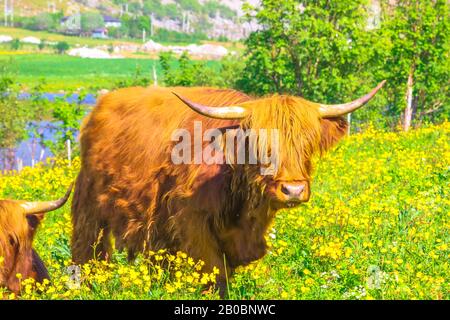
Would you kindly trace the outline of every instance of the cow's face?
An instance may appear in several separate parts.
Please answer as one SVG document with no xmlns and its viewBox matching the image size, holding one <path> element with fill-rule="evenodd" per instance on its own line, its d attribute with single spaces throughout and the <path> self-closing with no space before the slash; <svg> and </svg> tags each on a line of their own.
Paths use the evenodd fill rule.
<svg viewBox="0 0 450 320">
<path fill-rule="evenodd" d="M 37 229 L 46 212 L 56 210 L 65 204 L 70 196 L 73 185 L 72 183 L 63 197 L 54 201 L 40 201 L 36 202 L 5 200 L 0 200 L 0 257 L 4 258 L 0 266 L 0 286 L 7 286 L 11 291 L 20 292 L 20 282 L 16 275 L 21 274 L 23 279 L 32 278 L 39 282 L 49 278 L 48 273 L 42 261 L 32 247 L 33 240 Z"/>
<path fill-rule="evenodd" d="M 42 214 L 26 214 L 23 209 L 16 201 L 0 201 L 0 254 L 3 258 L 0 267 L 0 285 L 5 286 L 12 291 L 18 293 L 20 290 L 20 281 L 17 277 L 17 273 L 21 275 L 23 279 L 32 278 L 40 282 L 44 279 L 48 277 L 47 270 L 42 267 L 42 262 L 37 254 L 33 251 L 32 246 L 34 236 L 37 228 L 43 216 Z"/>
<path fill-rule="evenodd" d="M 310 186 L 313 157 L 325 151 L 345 135 L 347 127 L 346 121 L 340 117 L 328 119 L 322 119 L 317 105 L 300 98 L 285 96 L 274 96 L 246 107 L 251 110 L 248 117 L 242 121 L 242 127 L 256 129 L 265 128 L 277 130 L 278 139 L 270 142 L 268 148 L 270 157 L 276 164 L 273 174 L 269 171 L 265 172 L 261 170 L 262 163 L 252 168 L 248 166 L 252 176 L 250 180 L 259 180 L 261 188 L 274 209 L 278 209 L 286 207 L 293 207 L 309 200 L 311 191 Z M 278 147 L 274 144 L 278 140 Z"/>
<path fill-rule="evenodd" d="M 384 84 L 384 80 L 367 95 L 349 103 L 334 105 L 327 105 L 311 102 L 298 97 L 276 95 L 272 97 L 249 101 L 237 106 L 215 107 L 203 105 L 185 99 L 177 95 L 183 102 L 196 112 L 208 117 L 222 119 L 240 119 L 240 129 L 252 129 L 258 132 L 262 130 L 276 131 L 278 135 L 277 143 L 273 144 L 272 133 L 265 137 L 259 136 L 257 146 L 245 151 L 255 159 L 261 160 L 261 146 L 270 159 L 275 161 L 275 168 L 261 173 L 260 168 L 268 162 L 260 161 L 257 165 L 245 164 L 249 183 L 257 183 L 261 188 L 262 193 L 268 198 L 273 208 L 292 207 L 309 200 L 310 194 L 310 177 L 312 168 L 311 163 L 314 155 L 327 150 L 345 134 L 348 123 L 341 117 L 354 111 L 369 101 Z"/>
</svg>

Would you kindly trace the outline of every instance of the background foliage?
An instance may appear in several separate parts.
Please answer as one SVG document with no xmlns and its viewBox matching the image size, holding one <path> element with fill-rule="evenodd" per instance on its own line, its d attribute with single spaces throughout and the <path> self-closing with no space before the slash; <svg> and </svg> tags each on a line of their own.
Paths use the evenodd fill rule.
<svg viewBox="0 0 450 320">
<path fill-rule="evenodd" d="M 367 108 L 355 113 L 356 120 L 370 120 L 383 126 L 387 125 L 394 126 L 399 121 L 406 104 L 405 98 L 408 73 L 412 70 L 414 74 L 414 86 L 415 118 L 420 121 L 449 117 L 449 106 L 449 4 L 446 0 L 426 1 L 397 1 L 394 7 L 387 1 L 381 1 L 380 21 L 368 20 L 368 1 L 360 0 L 329 1 L 323 0 L 300 1 L 290 0 L 263 0 L 261 9 L 247 7 L 248 16 L 253 17 L 261 24 L 262 28 L 250 36 L 246 43 L 246 66 L 238 83 L 239 88 L 255 94 L 284 93 L 300 95 L 314 101 L 329 103 L 351 100 L 363 94 L 383 79 L 389 80 L 387 86 Z"/>
</svg>

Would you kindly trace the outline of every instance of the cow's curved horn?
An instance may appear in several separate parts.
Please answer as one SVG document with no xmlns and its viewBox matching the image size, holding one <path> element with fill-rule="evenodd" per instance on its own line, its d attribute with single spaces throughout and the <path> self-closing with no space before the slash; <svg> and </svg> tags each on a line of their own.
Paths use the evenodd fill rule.
<svg viewBox="0 0 450 320">
<path fill-rule="evenodd" d="M 193 110 L 203 115 L 211 118 L 222 119 L 242 119 L 248 114 L 248 110 L 242 107 L 238 106 L 213 107 L 196 103 L 182 97 L 173 91 L 172 93 Z"/>
<path fill-rule="evenodd" d="M 384 80 L 376 86 L 371 92 L 364 96 L 358 99 L 348 103 L 342 104 L 331 105 L 319 104 L 319 111 L 322 118 L 330 118 L 344 115 L 354 111 L 362 106 L 372 99 L 375 94 L 381 89 L 386 82 L 386 80 Z"/>
<path fill-rule="evenodd" d="M 73 187 L 73 183 L 71 183 L 65 195 L 61 198 L 57 200 L 53 201 L 31 202 L 21 202 L 20 205 L 25 211 L 26 214 L 34 214 L 43 213 L 55 210 L 63 206 L 67 201 L 71 193 Z"/>
</svg>

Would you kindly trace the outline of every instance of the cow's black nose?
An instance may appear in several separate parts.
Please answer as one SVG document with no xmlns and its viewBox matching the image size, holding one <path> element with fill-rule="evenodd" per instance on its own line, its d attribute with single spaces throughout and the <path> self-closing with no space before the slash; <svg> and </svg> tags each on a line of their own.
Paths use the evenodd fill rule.
<svg viewBox="0 0 450 320">
<path fill-rule="evenodd" d="M 305 183 L 283 183 L 281 186 L 281 192 L 283 193 L 291 198 L 299 198 L 305 189 Z"/>
</svg>

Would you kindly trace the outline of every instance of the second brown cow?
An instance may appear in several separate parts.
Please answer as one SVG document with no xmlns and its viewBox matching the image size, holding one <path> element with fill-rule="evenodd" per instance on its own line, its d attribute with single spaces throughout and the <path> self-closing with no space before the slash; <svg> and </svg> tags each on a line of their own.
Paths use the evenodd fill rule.
<svg viewBox="0 0 450 320">
<path fill-rule="evenodd" d="M 39 282 L 49 278 L 47 270 L 44 264 L 37 253 L 32 246 L 34 237 L 38 226 L 46 213 L 57 209 L 64 205 L 69 197 L 72 189 L 71 185 L 65 196 L 58 200 L 54 201 L 34 202 L 11 200 L 0 200 L 0 286 L 6 287 L 13 292 L 20 293 L 20 279 L 17 278 L 17 274 L 21 275 L 23 279 L 32 278 Z"/>
</svg>

